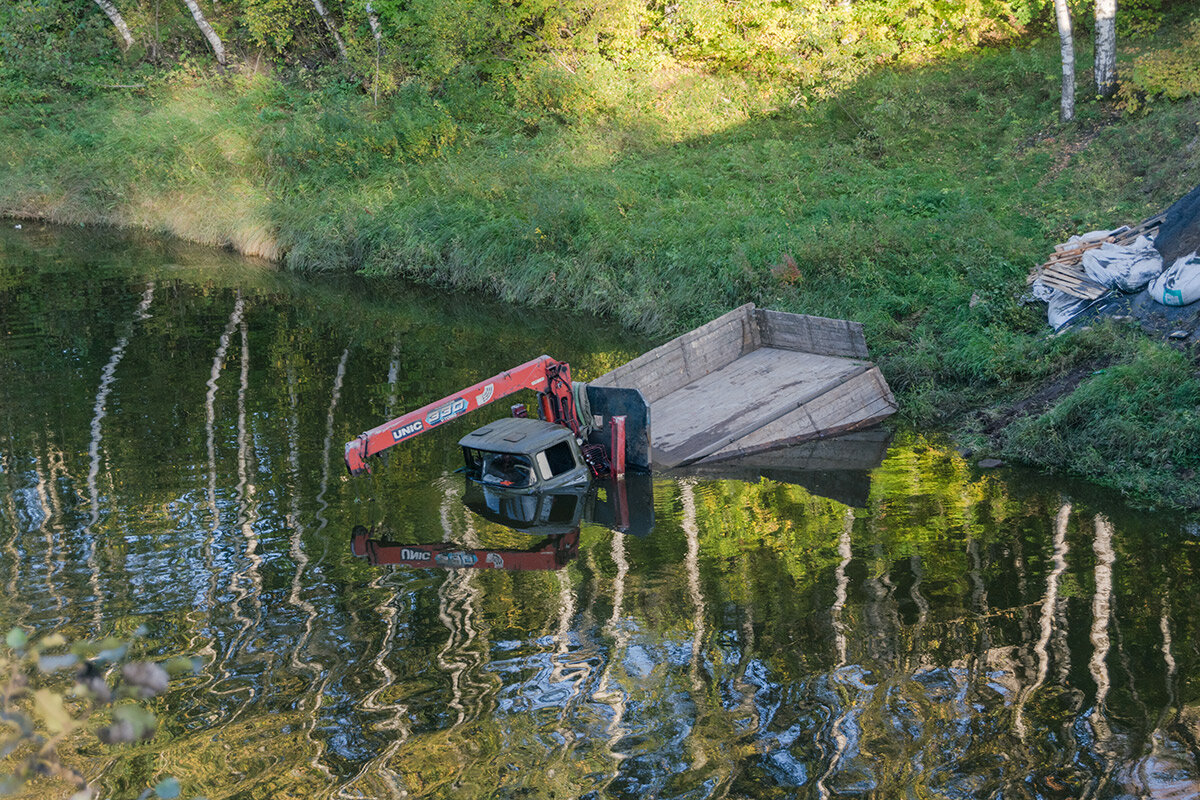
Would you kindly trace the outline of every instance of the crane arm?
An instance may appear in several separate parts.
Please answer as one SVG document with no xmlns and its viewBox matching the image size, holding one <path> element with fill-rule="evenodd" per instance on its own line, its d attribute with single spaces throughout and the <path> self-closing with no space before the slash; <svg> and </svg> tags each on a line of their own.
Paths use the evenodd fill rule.
<svg viewBox="0 0 1200 800">
<path fill-rule="evenodd" d="M 367 431 L 345 445 L 345 460 L 351 475 L 357 475 L 368 470 L 366 459 L 386 449 L 522 389 L 532 389 L 543 394 L 542 408 L 543 416 L 550 421 L 566 425 L 578 434 L 579 430 L 572 393 L 569 365 L 544 355 L 515 368 L 479 382 L 472 386 L 403 415 Z"/>
<path fill-rule="evenodd" d="M 401 565 L 423 568 L 463 568 L 515 570 L 559 570 L 577 556 L 580 531 L 576 528 L 568 533 L 549 536 L 541 543 L 527 550 L 505 549 L 495 550 L 477 549 L 459 550 L 452 543 L 420 544 L 401 544 L 373 538 L 367 528 L 359 527 L 353 531 L 351 551 L 355 556 L 364 558 L 373 565 Z"/>
</svg>

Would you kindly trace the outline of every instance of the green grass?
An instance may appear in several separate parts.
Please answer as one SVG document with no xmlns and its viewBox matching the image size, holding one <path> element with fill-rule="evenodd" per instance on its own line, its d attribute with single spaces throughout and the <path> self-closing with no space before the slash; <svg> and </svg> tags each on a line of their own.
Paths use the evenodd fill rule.
<svg viewBox="0 0 1200 800">
<path fill-rule="evenodd" d="M 1131 496 L 1175 506 L 1196 506 L 1195 474 L 1200 467 L 1200 383 L 1193 358 L 1142 340 L 1127 362 L 1099 371 L 1043 416 L 1018 420 L 1010 430 L 1006 449 L 1012 456 L 1063 471 L 1104 476 L 1104 482 Z"/>
<path fill-rule="evenodd" d="M 1089 357 L 1120 361 L 1128 371 L 1125 384 L 1098 379 L 1043 418 L 1024 421 L 1006 448 L 1009 455 L 1081 474 L 1148 498 L 1200 506 L 1200 489 L 1175 486 L 1182 455 L 1165 458 L 1151 435 L 1132 437 L 1122 459 L 1078 457 L 1095 433 L 1067 403 L 1096 405 L 1125 422 L 1143 419 L 1119 404 L 1131 381 L 1148 392 L 1183 368 L 1187 360 L 1119 337 L 1048 339 L 1043 306 L 1021 306 L 1025 273 L 1069 233 L 1136 221 L 1164 207 L 1200 180 L 1200 101 L 1158 102 L 1148 116 L 1119 116 L 1097 103 L 1082 102 L 1077 123 L 1057 125 L 1057 44 L 1043 41 L 873 75 L 822 103 L 794 108 L 779 103 L 780 92 L 742 80 L 672 68 L 605 86 L 601 102 L 565 123 L 561 114 L 506 114 L 493 96 L 469 82 L 405 88 L 378 106 L 354 87 L 310 75 L 286 82 L 265 76 L 210 77 L 178 71 L 151 79 L 146 89 L 32 103 L 11 99 L 0 121 L 0 212 L 164 230 L 189 239 L 279 258 L 293 269 L 355 271 L 489 293 L 513 302 L 593 311 L 656 337 L 676 333 L 749 300 L 773 308 L 859 320 L 911 424 L 961 427 L 969 410 L 1013 400 Z M 1169 417 L 1178 441 L 1193 441 L 1200 424 L 1194 414 Z M 1039 437 L 1059 437 L 1054 448 L 1038 446 Z M 1129 479 L 1130 469 L 1160 478 Z"/>
</svg>

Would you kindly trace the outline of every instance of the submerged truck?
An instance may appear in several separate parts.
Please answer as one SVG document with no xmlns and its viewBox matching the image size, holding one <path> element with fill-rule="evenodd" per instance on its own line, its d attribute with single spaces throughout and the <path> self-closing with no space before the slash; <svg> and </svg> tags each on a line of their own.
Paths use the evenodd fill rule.
<svg viewBox="0 0 1200 800">
<path fill-rule="evenodd" d="M 877 367 L 869 361 L 860 323 L 759 309 L 749 303 L 665 344 L 586 384 L 572 382 L 569 364 L 544 355 L 366 431 L 345 445 L 345 460 L 352 475 L 367 471 L 370 457 L 525 388 L 537 392 L 537 419 L 528 418 L 525 404 L 512 405 L 513 417 L 486 424 L 461 438 L 466 478 L 503 495 L 530 495 L 585 486 L 595 477 L 621 478 L 628 470 L 640 472 L 708 465 L 873 426 L 896 411 L 895 399 Z"/>
</svg>

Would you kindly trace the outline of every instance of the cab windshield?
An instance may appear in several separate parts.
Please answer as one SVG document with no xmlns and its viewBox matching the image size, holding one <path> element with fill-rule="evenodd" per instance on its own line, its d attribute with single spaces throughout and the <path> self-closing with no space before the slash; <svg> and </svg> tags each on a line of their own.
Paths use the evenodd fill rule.
<svg viewBox="0 0 1200 800">
<path fill-rule="evenodd" d="M 523 455 L 482 451 L 480 455 L 480 481 L 485 484 L 514 488 L 527 488 L 533 483 L 533 467 L 529 458 Z"/>
</svg>

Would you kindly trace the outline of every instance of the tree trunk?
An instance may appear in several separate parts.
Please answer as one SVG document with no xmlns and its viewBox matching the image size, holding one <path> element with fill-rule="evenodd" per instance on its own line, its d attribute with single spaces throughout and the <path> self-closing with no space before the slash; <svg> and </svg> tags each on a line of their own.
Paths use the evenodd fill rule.
<svg viewBox="0 0 1200 800">
<path fill-rule="evenodd" d="M 377 47 L 382 45 L 381 30 L 380 24 L 376 13 L 370 0 L 365 3 L 365 9 L 368 19 Z"/>
<path fill-rule="evenodd" d="M 337 30 L 327 10 L 324 6 L 321 0 L 312 0 L 314 7 L 324 22 L 335 42 L 340 55 L 343 61 L 349 61 L 345 44 Z"/>
<path fill-rule="evenodd" d="M 127 51 L 133 45 L 133 40 L 129 29 L 117 7 L 111 0 L 95 0 L 95 2 L 103 11 L 117 29 L 123 40 L 124 44 L 122 49 Z"/>
<path fill-rule="evenodd" d="M 1061 119 L 1064 123 L 1074 118 L 1075 73 L 1075 63 L 1073 41 L 1072 24 L 1069 9 L 1066 0 L 1054 0 L 1054 6 L 1061 47 L 1062 72 L 1063 74 L 1061 96 Z"/>
<path fill-rule="evenodd" d="M 365 9 L 376 45 L 375 51 L 375 73 L 372 88 L 373 99 L 376 106 L 378 105 L 379 73 L 382 44 L 381 29 L 377 15 L 372 5 L 371 0 L 366 0 L 365 5 Z"/>
<path fill-rule="evenodd" d="M 1095 13 L 1096 20 L 1094 73 L 1096 89 L 1099 96 L 1107 98 L 1112 97 L 1117 90 L 1115 23 L 1117 0 L 1096 0 Z"/>
<path fill-rule="evenodd" d="M 212 47 L 218 61 L 222 65 L 226 65 L 226 56 L 224 46 L 216 33 L 205 18 L 198 5 L 196 0 L 184 0 L 198 26 Z"/>
</svg>

